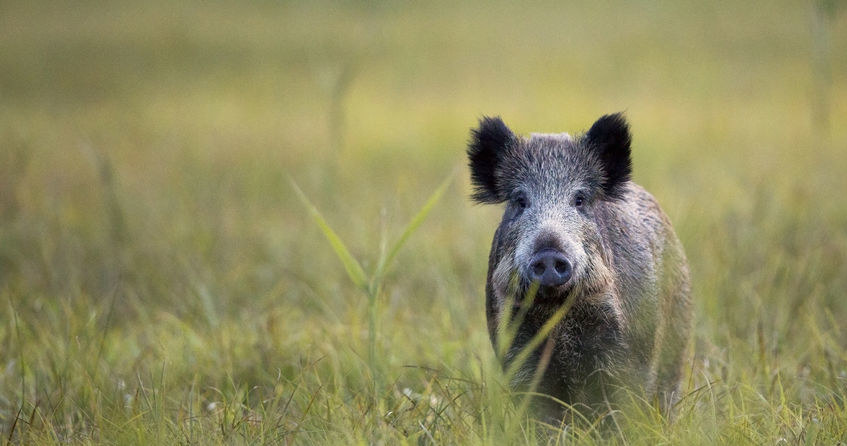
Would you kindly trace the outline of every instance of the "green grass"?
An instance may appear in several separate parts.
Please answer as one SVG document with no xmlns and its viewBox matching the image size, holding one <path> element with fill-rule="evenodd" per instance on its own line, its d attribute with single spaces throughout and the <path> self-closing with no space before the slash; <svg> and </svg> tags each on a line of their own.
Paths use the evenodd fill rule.
<svg viewBox="0 0 847 446">
<path fill-rule="evenodd" d="M 814 3 L 780 2 L 762 3 L 489 3 L 355 3 L 76 3 L 4 2 L 0 7 L 0 444 L 215 444 L 398 444 L 775 444 L 830 444 L 847 441 L 847 134 L 847 11 L 843 4 L 816 16 Z M 469 129 L 481 114 L 500 114 L 515 131 L 579 131 L 603 113 L 626 110 L 634 132 L 635 180 L 653 192 L 674 223 L 691 263 L 696 311 L 695 337 L 674 422 L 639 404 L 617 415 L 614 427 L 600 430 L 593 419 L 575 420 L 563 429 L 542 428 L 527 418 L 519 398 L 509 394 L 485 329 L 483 294 L 489 244 L 501 209 L 471 205 L 463 150 Z M 349 253 L 346 268 L 294 190 L 293 179 Z M 444 195 L 419 214 L 436 189 Z"/>
</svg>

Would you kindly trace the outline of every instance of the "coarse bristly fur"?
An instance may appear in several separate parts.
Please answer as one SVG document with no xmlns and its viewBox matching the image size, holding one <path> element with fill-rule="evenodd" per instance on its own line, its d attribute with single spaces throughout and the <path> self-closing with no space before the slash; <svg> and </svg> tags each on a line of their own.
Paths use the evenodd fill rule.
<svg viewBox="0 0 847 446">
<path fill-rule="evenodd" d="M 670 223 L 652 195 L 631 181 L 631 138 L 628 125 L 622 113 L 599 118 L 585 134 L 573 138 L 566 134 L 533 134 L 529 137 L 517 136 L 498 118 L 482 118 L 478 128 L 472 131 L 468 152 L 474 200 L 481 203 L 507 203 L 492 244 L 486 290 L 486 305 L 489 333 L 506 369 L 510 368 L 523 349 L 557 310 L 568 304 L 568 313 L 554 325 L 546 340 L 538 345 L 510 379 L 517 390 L 536 390 L 574 406 L 603 409 L 615 404 L 620 389 L 639 391 L 666 410 L 675 401 L 691 327 L 690 289 L 686 257 Z M 545 250 L 559 252 L 572 264 L 572 274 L 565 284 L 539 288 L 533 296 L 529 270 L 532 257 Z M 563 407 L 549 399 L 535 401 L 541 416 L 549 419 L 561 416 Z M 503 349 L 499 347 L 502 324 L 518 327 Z"/>
</svg>

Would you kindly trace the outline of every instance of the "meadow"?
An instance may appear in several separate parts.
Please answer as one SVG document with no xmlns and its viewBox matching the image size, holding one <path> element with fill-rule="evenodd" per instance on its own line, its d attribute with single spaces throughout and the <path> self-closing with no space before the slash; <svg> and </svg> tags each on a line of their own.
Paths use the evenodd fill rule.
<svg viewBox="0 0 847 446">
<path fill-rule="evenodd" d="M 0 444 L 834 444 L 847 442 L 847 42 L 847 6 L 838 1 L 798 2 L 764 2 L 255 2 L 3 2 L 0 6 Z M 464 152 L 469 130 L 482 115 L 500 115 L 515 132 L 580 132 L 602 114 L 625 110 L 633 131 L 634 180 L 656 195 L 685 246 L 692 272 L 696 325 L 676 417 L 672 421 L 647 406 L 616 414 L 613 429 L 599 429 L 593 418 L 555 427 L 541 427 L 526 414 L 519 395 L 510 395 L 487 335 L 483 303 L 489 245 L 503 209 L 472 204 Z"/>
</svg>

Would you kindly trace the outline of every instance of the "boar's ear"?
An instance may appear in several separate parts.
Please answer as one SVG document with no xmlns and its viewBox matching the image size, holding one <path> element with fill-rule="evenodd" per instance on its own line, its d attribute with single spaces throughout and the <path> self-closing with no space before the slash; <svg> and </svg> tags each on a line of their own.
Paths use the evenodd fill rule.
<svg viewBox="0 0 847 446">
<path fill-rule="evenodd" d="M 597 120 L 586 134 L 589 150 L 596 154 L 601 162 L 605 177 L 602 186 L 606 196 L 613 199 L 620 198 L 624 192 L 624 186 L 630 179 L 632 169 L 630 151 L 631 138 L 628 124 L 622 113 L 617 113 L 603 116 Z"/>
<path fill-rule="evenodd" d="M 480 121 L 478 128 L 471 131 L 471 138 L 469 142 L 467 151 L 472 183 L 475 188 L 471 198 L 479 203 L 498 203 L 505 200 L 504 194 L 498 186 L 495 173 L 502 162 L 504 154 L 508 147 L 514 141 L 514 135 L 499 117 L 483 117 Z"/>
</svg>

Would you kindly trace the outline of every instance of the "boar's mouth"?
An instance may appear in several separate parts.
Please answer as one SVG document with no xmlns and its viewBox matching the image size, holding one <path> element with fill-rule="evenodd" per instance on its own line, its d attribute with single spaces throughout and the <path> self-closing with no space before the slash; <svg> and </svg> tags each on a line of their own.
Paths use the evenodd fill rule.
<svg viewBox="0 0 847 446">
<path fill-rule="evenodd" d="M 516 295 L 516 304 L 521 304 L 530 303 L 533 305 L 560 305 L 566 302 L 572 295 L 575 287 L 572 280 L 567 283 L 559 286 L 544 286 L 522 277 Z"/>
</svg>

